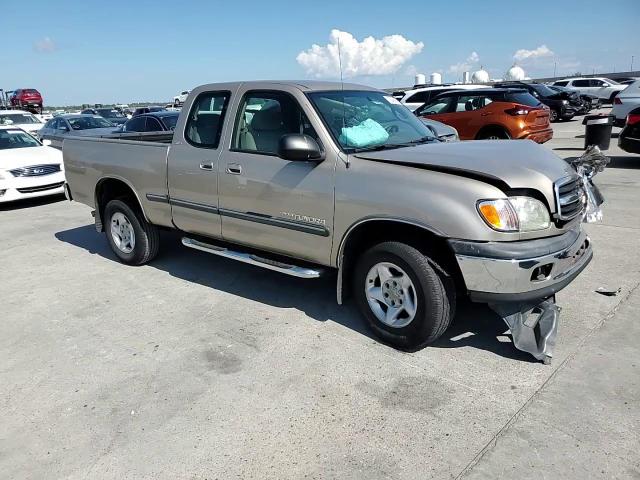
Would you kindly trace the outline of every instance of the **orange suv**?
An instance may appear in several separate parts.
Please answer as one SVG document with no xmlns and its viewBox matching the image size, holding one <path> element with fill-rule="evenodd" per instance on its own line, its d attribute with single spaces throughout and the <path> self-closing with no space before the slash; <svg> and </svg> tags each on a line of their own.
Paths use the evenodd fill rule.
<svg viewBox="0 0 640 480">
<path fill-rule="evenodd" d="M 416 116 L 432 119 L 449 125 L 457 129 L 461 140 L 484 139 L 530 139 L 542 144 L 552 138 L 553 132 L 550 126 L 549 109 L 525 90 L 498 88 L 487 89 L 450 91 L 435 98 L 415 111 Z"/>
</svg>

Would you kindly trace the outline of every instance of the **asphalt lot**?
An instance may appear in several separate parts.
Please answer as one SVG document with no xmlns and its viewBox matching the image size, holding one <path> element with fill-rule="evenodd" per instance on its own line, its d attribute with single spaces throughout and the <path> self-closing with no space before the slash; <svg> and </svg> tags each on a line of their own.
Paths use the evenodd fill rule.
<svg viewBox="0 0 640 480">
<path fill-rule="evenodd" d="M 336 306 L 333 279 L 300 280 L 180 247 L 178 235 L 164 234 L 161 255 L 150 265 L 134 268 L 117 263 L 103 235 L 95 233 L 88 207 L 58 198 L 0 207 L 2 333 L 0 340 L 0 478 L 168 478 L 175 479 L 288 478 L 393 479 L 456 478 L 555 479 L 640 478 L 640 351 L 638 347 L 640 300 L 640 157 L 619 151 L 613 138 L 610 167 L 595 179 L 607 199 L 603 224 L 588 225 L 596 256 L 586 271 L 557 297 L 563 309 L 553 364 L 548 367 L 513 349 L 503 323 L 487 310 L 463 306 L 452 327 L 437 344 L 413 353 L 402 353 L 380 344 L 370 336 L 354 308 Z M 584 129 L 579 119 L 554 125 L 555 138 L 546 145 L 564 158 L 581 154 Z M 596 294 L 596 288 L 622 289 L 616 297 Z"/>
</svg>

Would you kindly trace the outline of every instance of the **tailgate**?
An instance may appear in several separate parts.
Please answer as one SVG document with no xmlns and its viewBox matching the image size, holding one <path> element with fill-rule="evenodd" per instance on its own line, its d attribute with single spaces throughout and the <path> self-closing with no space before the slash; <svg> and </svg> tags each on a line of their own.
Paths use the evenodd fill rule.
<svg viewBox="0 0 640 480">
<path fill-rule="evenodd" d="M 525 120 L 531 131 L 544 130 L 550 128 L 550 119 L 549 110 L 540 108 L 532 110 L 526 116 Z"/>
</svg>

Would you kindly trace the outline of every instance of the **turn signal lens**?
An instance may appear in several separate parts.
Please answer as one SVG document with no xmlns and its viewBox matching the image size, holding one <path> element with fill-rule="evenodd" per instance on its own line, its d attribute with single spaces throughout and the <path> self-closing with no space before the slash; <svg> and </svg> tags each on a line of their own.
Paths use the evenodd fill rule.
<svg viewBox="0 0 640 480">
<path fill-rule="evenodd" d="M 507 199 L 499 199 L 495 200 L 482 201 L 478 205 L 478 210 L 481 216 L 488 225 L 495 230 L 504 231 L 518 231 L 519 226 L 517 214 Z"/>
</svg>

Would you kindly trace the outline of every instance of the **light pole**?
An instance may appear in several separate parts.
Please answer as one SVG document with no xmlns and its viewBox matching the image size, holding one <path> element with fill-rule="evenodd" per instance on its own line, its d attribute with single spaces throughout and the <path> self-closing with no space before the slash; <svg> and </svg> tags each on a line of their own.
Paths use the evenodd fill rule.
<svg viewBox="0 0 640 480">
<path fill-rule="evenodd" d="M 554 69 L 553 76 L 555 79 L 556 75 L 557 65 L 557 61 L 554 61 Z"/>
<path fill-rule="evenodd" d="M 634 55 L 631 55 L 631 62 L 630 71 L 633 71 L 633 65 L 634 59 Z"/>
</svg>

